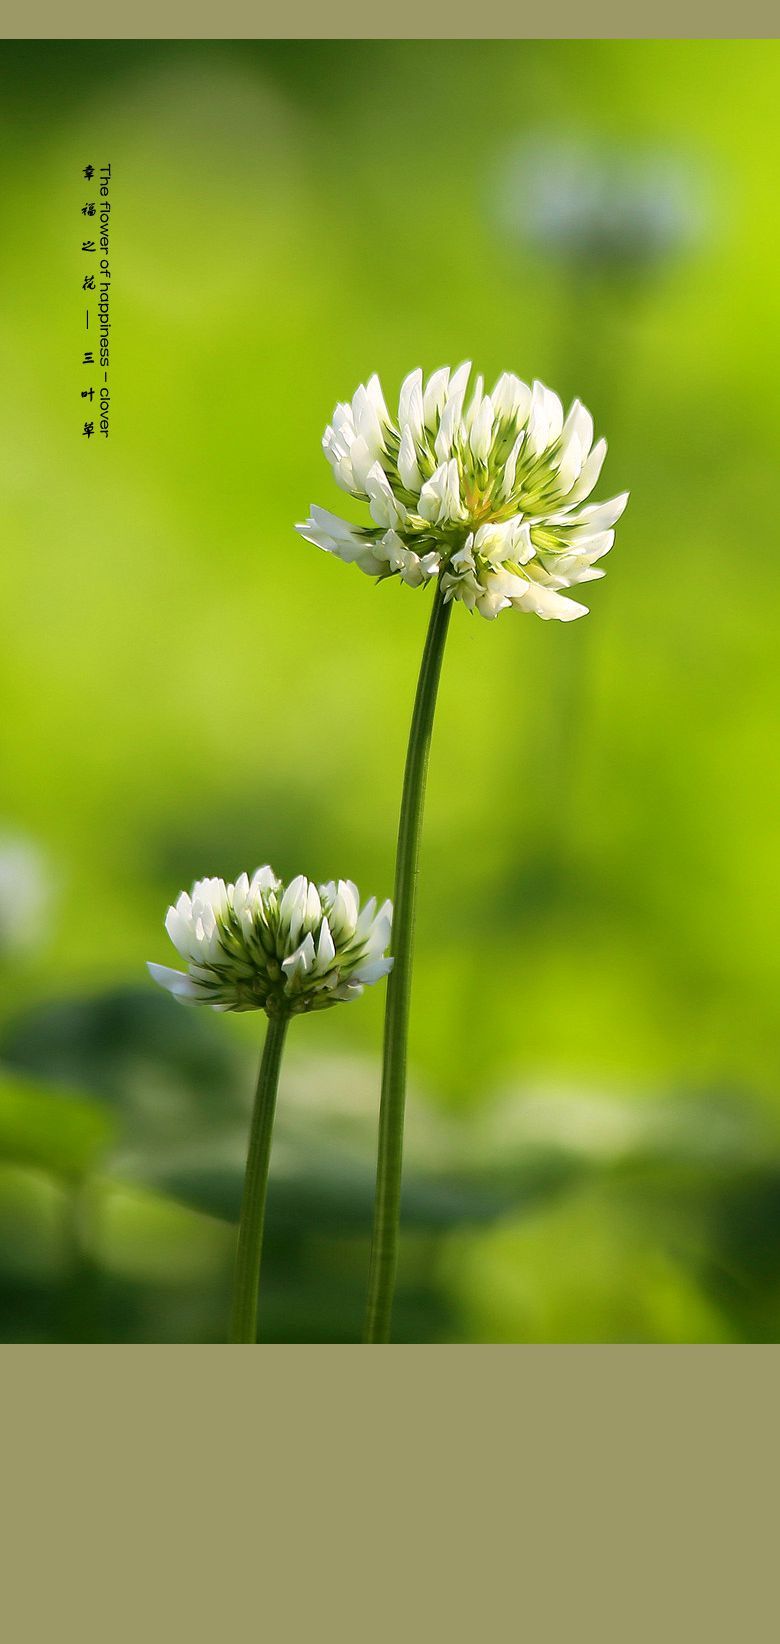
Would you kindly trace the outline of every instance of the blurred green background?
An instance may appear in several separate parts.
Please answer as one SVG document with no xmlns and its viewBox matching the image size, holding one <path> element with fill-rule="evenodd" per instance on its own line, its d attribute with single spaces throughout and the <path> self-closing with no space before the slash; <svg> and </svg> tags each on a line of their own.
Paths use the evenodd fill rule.
<svg viewBox="0 0 780 1644">
<path fill-rule="evenodd" d="M 168 902 L 194 878 L 272 863 L 279 873 L 355 877 L 364 893 L 390 893 L 403 752 L 427 613 L 425 593 L 372 582 L 302 542 L 291 529 L 312 503 L 341 505 L 319 441 L 335 402 L 378 369 L 391 403 L 407 370 L 473 358 L 489 377 L 508 367 L 586 401 L 611 446 L 599 495 L 633 494 L 588 619 L 571 627 L 506 614 L 494 625 L 456 611 L 445 664 L 430 778 L 418 929 L 403 1252 L 395 1335 L 403 1341 L 777 1341 L 780 1322 L 780 1131 L 778 877 L 776 452 L 777 448 L 779 48 L 771 41 L 3 43 L 1 48 L 3 645 L 0 651 L 0 1331 L 4 1340 L 219 1341 L 224 1335 L 233 1233 L 261 1020 L 184 1011 L 145 980 L 145 960 L 173 961 L 161 923 Z M 347 1341 L 359 1339 L 370 1219 L 383 989 L 350 1007 L 297 1023 L 291 1036 L 272 1168 L 261 1328 L 267 1340 Z M 111 439 L 83 439 L 83 165 L 112 164 Z"/>
</svg>

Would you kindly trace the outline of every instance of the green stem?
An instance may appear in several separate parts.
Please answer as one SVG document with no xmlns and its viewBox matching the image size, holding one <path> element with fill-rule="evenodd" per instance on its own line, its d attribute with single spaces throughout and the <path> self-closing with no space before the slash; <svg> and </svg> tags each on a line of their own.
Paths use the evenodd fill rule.
<svg viewBox="0 0 780 1644">
<path fill-rule="evenodd" d="M 238 1236 L 230 1339 L 232 1343 L 256 1343 L 258 1293 L 266 1196 L 274 1116 L 280 1067 L 289 1016 L 269 1016 L 257 1085 L 251 1125 Z"/>
<path fill-rule="evenodd" d="M 428 758 L 438 686 L 451 609 L 437 584 L 420 670 L 407 752 L 397 846 L 393 923 L 393 967 L 388 983 L 386 1007 L 376 1189 L 367 1310 L 364 1340 L 370 1343 L 389 1341 L 397 1262 L 400 1208 L 407 1051 L 416 889 L 420 839 Z"/>
</svg>

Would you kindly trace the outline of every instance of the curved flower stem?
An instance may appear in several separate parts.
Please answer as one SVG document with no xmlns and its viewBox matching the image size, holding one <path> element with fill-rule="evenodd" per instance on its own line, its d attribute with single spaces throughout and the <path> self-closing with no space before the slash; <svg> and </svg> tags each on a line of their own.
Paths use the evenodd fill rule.
<svg viewBox="0 0 780 1644">
<path fill-rule="evenodd" d="M 418 858 L 428 759 L 439 679 L 451 610 L 437 583 L 419 676 L 407 752 L 397 846 L 393 922 L 393 968 L 389 976 L 386 1005 L 376 1191 L 367 1306 L 364 1340 L 369 1343 L 388 1342 L 395 1284 L 399 1227 L 408 1030 Z"/>
<path fill-rule="evenodd" d="M 266 1196 L 274 1116 L 280 1067 L 289 1015 L 269 1016 L 256 1090 L 251 1126 L 238 1235 L 230 1341 L 234 1343 L 255 1343 L 257 1339 L 257 1306 Z"/>
</svg>

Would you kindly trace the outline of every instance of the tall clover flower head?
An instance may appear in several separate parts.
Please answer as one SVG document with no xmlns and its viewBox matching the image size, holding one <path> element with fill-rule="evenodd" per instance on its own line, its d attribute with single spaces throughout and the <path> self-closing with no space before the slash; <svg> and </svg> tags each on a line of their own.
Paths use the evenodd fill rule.
<svg viewBox="0 0 780 1644">
<path fill-rule="evenodd" d="M 446 600 L 457 599 L 488 619 L 509 607 L 567 621 L 588 610 L 559 591 L 604 575 L 596 563 L 613 545 L 615 524 L 629 499 L 626 492 L 602 504 L 583 506 L 598 480 L 606 452 L 606 440 L 594 441 L 593 418 L 577 399 L 566 416 L 560 398 L 538 381 L 531 388 L 511 373 L 503 373 L 488 394 L 479 376 L 467 398 L 472 366 L 466 363 L 453 372 L 443 367 L 425 381 L 421 370 L 412 371 L 401 387 L 397 418 L 390 416 L 377 375 L 358 388 L 351 402 L 338 405 L 322 442 L 338 485 L 368 506 L 372 524 L 357 527 L 317 507 L 298 529 L 306 539 L 379 579 L 395 574 L 412 587 L 440 575 Z"/>
<path fill-rule="evenodd" d="M 361 908 L 357 886 L 347 880 L 316 885 L 301 874 L 285 886 L 269 866 L 262 866 L 250 877 L 244 872 L 233 885 L 215 877 L 199 881 L 168 910 L 165 928 L 187 967 L 185 972 L 149 963 L 151 976 L 184 1003 L 209 1005 L 220 1011 L 265 1010 L 269 1015 L 298 1014 L 326 1008 L 340 1001 L 351 1000 L 390 971 L 393 960 L 385 955 L 391 934 L 392 906 L 388 900 L 378 909 L 374 897 Z"/>
</svg>

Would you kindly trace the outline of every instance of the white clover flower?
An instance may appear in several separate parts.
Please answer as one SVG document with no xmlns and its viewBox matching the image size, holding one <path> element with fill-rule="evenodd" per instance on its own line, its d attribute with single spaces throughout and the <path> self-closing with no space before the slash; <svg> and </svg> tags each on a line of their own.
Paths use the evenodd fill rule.
<svg viewBox="0 0 780 1644">
<path fill-rule="evenodd" d="M 456 599 L 490 619 L 508 606 L 567 621 L 586 613 L 588 608 L 562 596 L 560 590 L 604 575 L 595 563 L 613 546 L 615 524 L 629 499 L 626 492 L 601 505 L 582 506 L 597 482 L 606 452 L 606 440 L 593 441 L 593 419 L 577 399 L 566 417 L 559 397 L 538 381 L 531 388 L 511 373 L 502 374 L 489 395 L 478 376 L 468 406 L 465 398 L 472 366 L 464 363 L 454 373 L 443 367 L 424 382 L 421 369 L 414 370 L 403 383 L 396 422 L 387 410 L 378 377 L 358 389 L 351 403 L 338 405 L 322 443 L 340 487 L 369 506 L 372 526 L 355 526 L 313 505 L 310 518 L 296 528 L 307 540 L 379 579 L 395 574 L 412 587 L 440 575 L 446 601 Z"/>
<path fill-rule="evenodd" d="M 392 904 L 387 900 L 378 910 L 375 897 L 360 908 L 358 888 L 349 880 L 317 886 L 300 874 L 286 888 L 267 865 L 250 877 L 244 872 L 233 885 L 215 877 L 197 882 L 189 895 L 183 892 L 164 920 L 168 934 L 187 966 L 186 973 L 155 964 L 147 965 L 152 977 L 184 1003 L 207 1004 L 220 1011 L 264 1009 L 269 1015 L 280 1016 L 319 1010 L 358 996 L 364 988 L 389 973 L 393 962 L 386 954 L 392 926 Z"/>
</svg>

